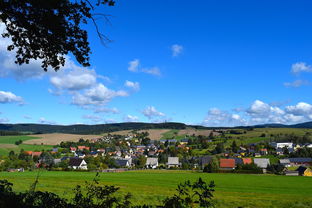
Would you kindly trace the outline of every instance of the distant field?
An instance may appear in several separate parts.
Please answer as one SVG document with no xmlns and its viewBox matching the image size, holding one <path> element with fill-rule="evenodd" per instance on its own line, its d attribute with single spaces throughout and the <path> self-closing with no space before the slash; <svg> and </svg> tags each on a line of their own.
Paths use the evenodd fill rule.
<svg viewBox="0 0 312 208">
<path fill-rule="evenodd" d="M 11 151 L 14 151 L 15 153 L 19 153 L 21 149 L 24 149 L 26 151 L 35 151 L 48 150 L 52 149 L 53 146 L 51 145 L 45 145 L 37 144 L 39 145 L 29 144 L 24 144 L 28 141 L 34 140 L 39 138 L 29 136 L 0 136 L 0 155 L 9 155 L 7 154 Z M 15 142 L 21 140 L 23 141 L 23 143 L 19 145 L 15 145 Z"/>
<path fill-rule="evenodd" d="M 101 173 L 100 181 L 102 184 L 115 185 L 121 188 L 122 193 L 130 192 L 133 196 L 133 202 L 140 204 L 147 202 L 157 205 L 159 201 L 174 193 L 178 183 L 188 180 L 194 181 L 200 176 L 206 181 L 214 180 L 216 185 L 215 199 L 217 199 L 218 207 L 242 207 L 259 208 L 267 207 L 308 208 L 312 207 L 312 178 L 306 177 L 285 176 L 263 175 L 225 174 L 212 174 L 198 173 L 187 171 L 164 171 L 132 171 L 120 173 Z M 65 197 L 70 197 L 72 188 L 78 184 L 83 185 L 85 180 L 91 181 L 96 173 L 88 172 L 41 172 L 39 180 L 38 189 L 50 191 L 57 193 Z M 9 180 L 14 183 L 14 189 L 18 191 L 23 191 L 28 189 L 38 173 L 36 172 L 12 173 L 4 172 L 0 172 L 0 178 Z"/>
<path fill-rule="evenodd" d="M 52 133 L 50 134 L 42 134 L 32 135 L 30 136 L 35 138 L 34 139 L 25 141 L 25 144 L 37 144 L 52 145 L 56 145 L 63 141 L 79 141 L 79 139 L 84 138 L 82 139 L 87 139 L 100 138 L 100 136 L 92 135 L 86 135 L 68 134 L 56 133 Z"/>
</svg>

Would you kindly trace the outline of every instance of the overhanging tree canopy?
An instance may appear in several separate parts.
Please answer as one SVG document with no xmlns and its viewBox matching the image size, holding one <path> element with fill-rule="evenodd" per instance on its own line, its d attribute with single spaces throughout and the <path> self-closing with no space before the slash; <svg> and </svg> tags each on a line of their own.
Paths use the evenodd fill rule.
<svg viewBox="0 0 312 208">
<path fill-rule="evenodd" d="M 104 14 L 98 14 L 94 13 L 96 7 L 104 5 L 113 6 L 115 2 L 114 0 L 34 0 L 0 0 L 0 22 L 4 23 L 6 27 L 6 31 L 2 32 L 2 36 L 12 40 L 12 44 L 7 47 L 9 51 L 16 50 L 16 58 L 15 63 L 20 65 L 25 63 L 28 64 L 31 59 L 38 59 L 42 60 L 42 66 L 45 71 L 49 66 L 56 70 L 65 65 L 65 55 L 71 53 L 75 56 L 76 60 L 83 66 L 90 66 L 89 60 L 90 50 L 87 32 L 81 26 L 89 22 L 93 23 L 99 36 L 103 42 L 109 41 L 107 37 L 99 32 L 94 16 L 99 15 L 106 17 Z"/>
</svg>

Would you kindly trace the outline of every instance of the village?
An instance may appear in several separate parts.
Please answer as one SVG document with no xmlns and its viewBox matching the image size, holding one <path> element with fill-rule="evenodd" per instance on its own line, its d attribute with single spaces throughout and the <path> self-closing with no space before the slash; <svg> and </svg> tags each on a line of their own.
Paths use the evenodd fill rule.
<svg viewBox="0 0 312 208">
<path fill-rule="evenodd" d="M 226 173 L 263 174 L 265 173 L 283 175 L 302 176 L 312 176 L 312 143 L 301 144 L 290 142 L 263 142 L 240 145 L 234 139 L 230 146 L 225 147 L 226 140 L 221 140 L 221 134 L 212 134 L 208 136 L 196 136 L 188 135 L 179 139 L 169 139 L 153 140 L 149 139 L 148 132 L 138 132 L 134 131 L 131 135 L 109 135 L 88 140 L 81 139 L 77 142 L 62 142 L 50 151 L 22 151 L 19 153 L 10 152 L 9 156 L 1 159 L 0 170 L 5 171 L 14 172 L 19 171 L 39 169 L 41 168 L 50 170 L 67 171 L 87 171 L 110 172 L 120 172 L 132 170 L 151 169 L 160 169 L 191 170 L 207 172 Z M 197 154 L 198 150 L 206 150 L 203 154 Z"/>
</svg>

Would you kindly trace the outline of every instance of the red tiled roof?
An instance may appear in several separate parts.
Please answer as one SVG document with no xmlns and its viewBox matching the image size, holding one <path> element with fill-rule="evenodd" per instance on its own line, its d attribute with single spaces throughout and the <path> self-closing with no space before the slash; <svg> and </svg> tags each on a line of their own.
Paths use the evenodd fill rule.
<svg viewBox="0 0 312 208">
<path fill-rule="evenodd" d="M 32 151 L 24 151 L 24 153 L 28 155 L 32 155 Z"/>
<path fill-rule="evenodd" d="M 250 158 L 242 158 L 243 162 L 243 164 L 251 164 L 252 163 L 252 159 Z"/>
<path fill-rule="evenodd" d="M 32 152 L 32 156 L 40 156 L 42 153 L 43 152 Z"/>
<path fill-rule="evenodd" d="M 235 160 L 233 159 L 220 159 L 220 168 L 235 168 Z"/>
</svg>

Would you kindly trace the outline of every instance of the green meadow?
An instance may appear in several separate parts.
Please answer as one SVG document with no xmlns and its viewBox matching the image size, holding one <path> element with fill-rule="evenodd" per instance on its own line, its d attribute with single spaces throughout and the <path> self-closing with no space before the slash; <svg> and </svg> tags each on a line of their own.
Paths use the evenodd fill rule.
<svg viewBox="0 0 312 208">
<path fill-rule="evenodd" d="M 285 207 L 289 208 L 294 207 L 312 207 L 312 178 L 306 177 L 287 176 L 265 175 L 226 174 L 214 174 L 200 173 L 188 171 L 149 170 L 145 171 L 131 171 L 120 173 L 100 173 L 100 184 L 114 185 L 120 187 L 120 193 L 125 193 L 130 192 L 133 196 L 132 201 L 137 204 L 147 203 L 156 205 L 167 196 L 173 195 L 178 184 L 186 180 L 193 181 L 200 177 L 208 182 L 214 180 L 216 185 L 215 198 L 218 207 L 248 207 L 252 208 L 257 207 Z M 34 181 L 38 173 L 40 175 L 39 179 L 38 190 L 49 191 L 59 194 L 67 198 L 71 196 L 73 188 L 77 185 L 84 185 L 84 181 L 92 181 L 95 175 L 93 172 L 50 172 L 46 171 L 42 172 L 32 172 L 16 173 L 0 172 L 0 179 L 6 179 L 13 183 L 16 191 L 26 191 Z"/>
<path fill-rule="evenodd" d="M 7 154 L 11 151 L 14 151 L 15 153 L 19 153 L 21 149 L 24 149 L 26 151 L 34 151 L 49 150 L 53 148 L 53 146 L 51 145 L 37 145 L 25 144 L 15 145 L 15 142 L 21 140 L 24 142 L 25 141 L 33 139 L 40 139 L 37 137 L 26 136 L 22 135 L 24 136 L 0 136 L 0 156 L 3 155 L 9 155 Z"/>
</svg>

